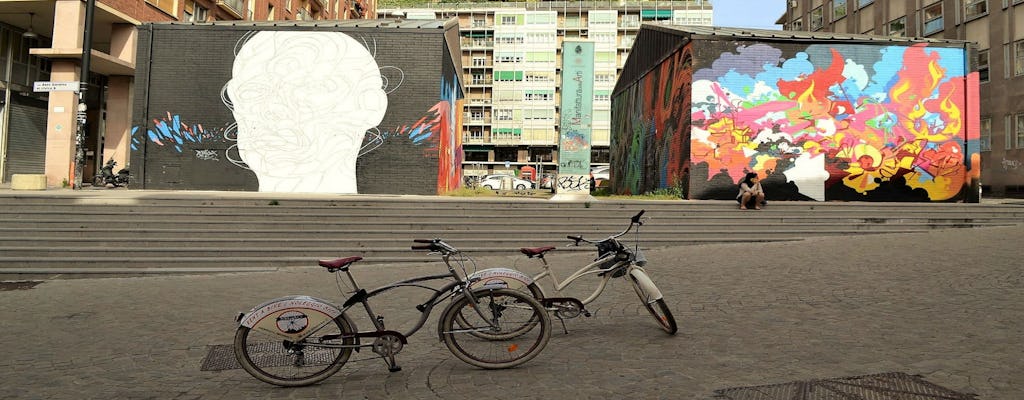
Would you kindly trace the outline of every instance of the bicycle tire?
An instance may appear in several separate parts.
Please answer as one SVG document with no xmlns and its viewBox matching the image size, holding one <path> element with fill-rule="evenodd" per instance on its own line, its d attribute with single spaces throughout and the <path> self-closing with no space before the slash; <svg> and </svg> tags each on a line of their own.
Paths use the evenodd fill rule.
<svg viewBox="0 0 1024 400">
<path fill-rule="evenodd" d="M 317 383 L 335 374 L 348 360 L 352 352 L 352 347 L 320 347 L 312 342 L 326 335 L 342 335 L 341 339 L 331 343 L 337 345 L 355 346 L 354 335 L 355 331 L 343 314 L 337 317 L 301 342 L 293 343 L 283 340 L 279 336 L 242 326 L 237 329 L 234 341 L 234 351 L 237 360 L 244 370 L 257 379 L 270 384 L 287 387 L 305 386 Z M 307 348 L 316 349 L 319 354 L 306 358 Z M 288 347 L 300 349 L 298 353 L 291 351 Z"/>
<path fill-rule="evenodd" d="M 677 332 L 678 327 L 673 315 L 665 302 L 663 298 L 651 299 L 635 276 L 629 275 L 632 285 L 643 305 L 651 316 L 655 319 L 659 326 L 668 334 L 673 335 Z M 634 273 L 640 273 L 646 276 L 641 270 Z M 653 286 L 653 281 L 649 283 Z M 646 280 L 650 281 L 649 276 Z"/>
<path fill-rule="evenodd" d="M 502 330 L 484 335 L 478 334 L 492 328 L 490 324 L 480 318 L 470 303 L 470 299 L 464 296 L 451 303 L 443 312 L 439 325 L 441 339 L 452 353 L 459 359 L 471 365 L 486 369 L 501 369 L 514 367 L 529 361 L 539 355 L 549 341 L 552 327 L 550 318 L 540 302 L 527 293 L 509 289 L 479 289 L 475 292 L 479 304 L 490 319 L 497 320 L 499 330 L 511 324 L 510 330 Z"/>
<path fill-rule="evenodd" d="M 515 329 L 508 333 L 499 335 L 495 335 L 485 331 L 479 331 L 469 332 L 468 334 L 481 338 L 492 340 L 497 340 L 510 338 L 518 332 L 525 333 L 532 329 L 535 324 L 539 322 L 540 317 L 536 315 L 524 322 L 521 328 Z M 462 308 L 455 317 L 460 327 L 464 329 L 471 326 L 463 312 L 471 313 L 472 316 L 476 316 L 476 311 L 471 308 Z M 534 282 L 525 287 L 529 290 L 530 295 L 539 301 L 543 300 L 544 294 L 538 285 Z"/>
</svg>

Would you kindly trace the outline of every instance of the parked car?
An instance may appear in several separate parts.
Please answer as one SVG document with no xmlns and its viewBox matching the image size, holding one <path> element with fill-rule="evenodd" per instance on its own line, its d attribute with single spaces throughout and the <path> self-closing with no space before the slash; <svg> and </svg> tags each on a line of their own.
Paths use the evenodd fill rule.
<svg viewBox="0 0 1024 400">
<path fill-rule="evenodd" d="M 479 186 L 482 187 L 493 190 L 497 190 L 502 189 L 502 180 L 507 178 L 512 179 L 511 189 L 522 190 L 530 188 L 533 188 L 533 182 L 508 175 L 495 175 L 480 181 Z"/>
</svg>

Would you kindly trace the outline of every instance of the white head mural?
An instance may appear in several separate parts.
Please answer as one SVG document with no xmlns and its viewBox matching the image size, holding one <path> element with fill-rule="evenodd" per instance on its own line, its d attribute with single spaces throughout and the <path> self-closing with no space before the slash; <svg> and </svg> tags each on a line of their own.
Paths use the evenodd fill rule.
<svg viewBox="0 0 1024 400">
<path fill-rule="evenodd" d="M 237 126 L 237 146 L 240 157 L 257 176 L 260 192 L 298 192 L 357 193 L 356 176 L 356 161 L 366 133 L 381 122 L 388 104 L 380 69 L 373 56 L 360 42 L 341 32 L 263 31 L 252 35 L 242 45 L 235 57 L 231 79 L 225 87 Z"/>
</svg>

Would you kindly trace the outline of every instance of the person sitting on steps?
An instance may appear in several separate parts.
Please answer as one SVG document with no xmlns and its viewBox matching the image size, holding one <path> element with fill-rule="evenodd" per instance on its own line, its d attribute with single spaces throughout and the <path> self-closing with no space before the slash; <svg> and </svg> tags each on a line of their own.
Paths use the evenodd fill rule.
<svg viewBox="0 0 1024 400">
<path fill-rule="evenodd" d="M 745 210 L 752 206 L 755 210 L 761 210 L 762 206 L 765 202 L 765 195 L 761 185 L 757 173 L 751 172 L 746 174 L 739 186 L 739 192 L 737 196 L 737 200 L 740 204 L 740 209 Z"/>
</svg>

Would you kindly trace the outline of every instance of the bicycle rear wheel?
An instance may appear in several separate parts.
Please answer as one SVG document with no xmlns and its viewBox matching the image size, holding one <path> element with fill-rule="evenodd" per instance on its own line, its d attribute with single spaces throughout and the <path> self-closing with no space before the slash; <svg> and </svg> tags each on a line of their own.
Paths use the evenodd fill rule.
<svg viewBox="0 0 1024 400">
<path fill-rule="evenodd" d="M 457 299 L 444 310 L 439 325 L 441 337 L 445 344 L 456 357 L 469 364 L 486 369 L 500 369 L 518 366 L 536 357 L 544 348 L 550 339 L 551 331 L 551 321 L 542 305 L 528 293 L 507 289 L 479 289 L 474 291 L 484 318 L 474 308 L 469 298 L 464 296 Z"/>
<path fill-rule="evenodd" d="M 540 321 L 541 315 L 535 315 L 528 320 L 523 321 L 523 325 L 519 328 L 514 328 L 508 327 L 501 332 L 484 331 L 476 330 L 468 330 L 468 334 L 481 338 L 490 340 L 503 339 L 507 339 L 515 335 L 529 332 Z M 457 325 L 463 330 L 474 325 L 467 321 L 474 320 L 479 321 L 479 317 L 476 312 L 472 307 L 463 307 L 455 316 Z M 544 294 L 536 283 L 532 283 L 524 288 L 529 294 L 539 301 L 544 298 Z M 463 313 L 469 315 L 468 319 Z M 517 289 L 521 291 L 524 289 Z"/>
<path fill-rule="evenodd" d="M 629 277 L 633 287 L 641 301 L 643 305 L 654 318 L 662 329 L 667 333 L 673 335 L 677 332 L 677 324 L 674 317 L 661 296 L 655 296 L 648 292 L 659 292 L 654 285 L 653 281 L 641 270 L 635 270 L 630 273 Z M 652 290 L 647 288 L 654 288 Z"/>
<path fill-rule="evenodd" d="M 339 316 L 302 340 L 294 342 L 285 340 L 280 336 L 256 329 L 240 326 L 236 332 L 234 343 L 235 355 L 241 366 L 250 374 L 261 381 L 275 385 L 288 387 L 310 385 L 326 379 L 338 371 L 349 360 L 354 342 L 354 329 L 343 316 Z"/>
</svg>

